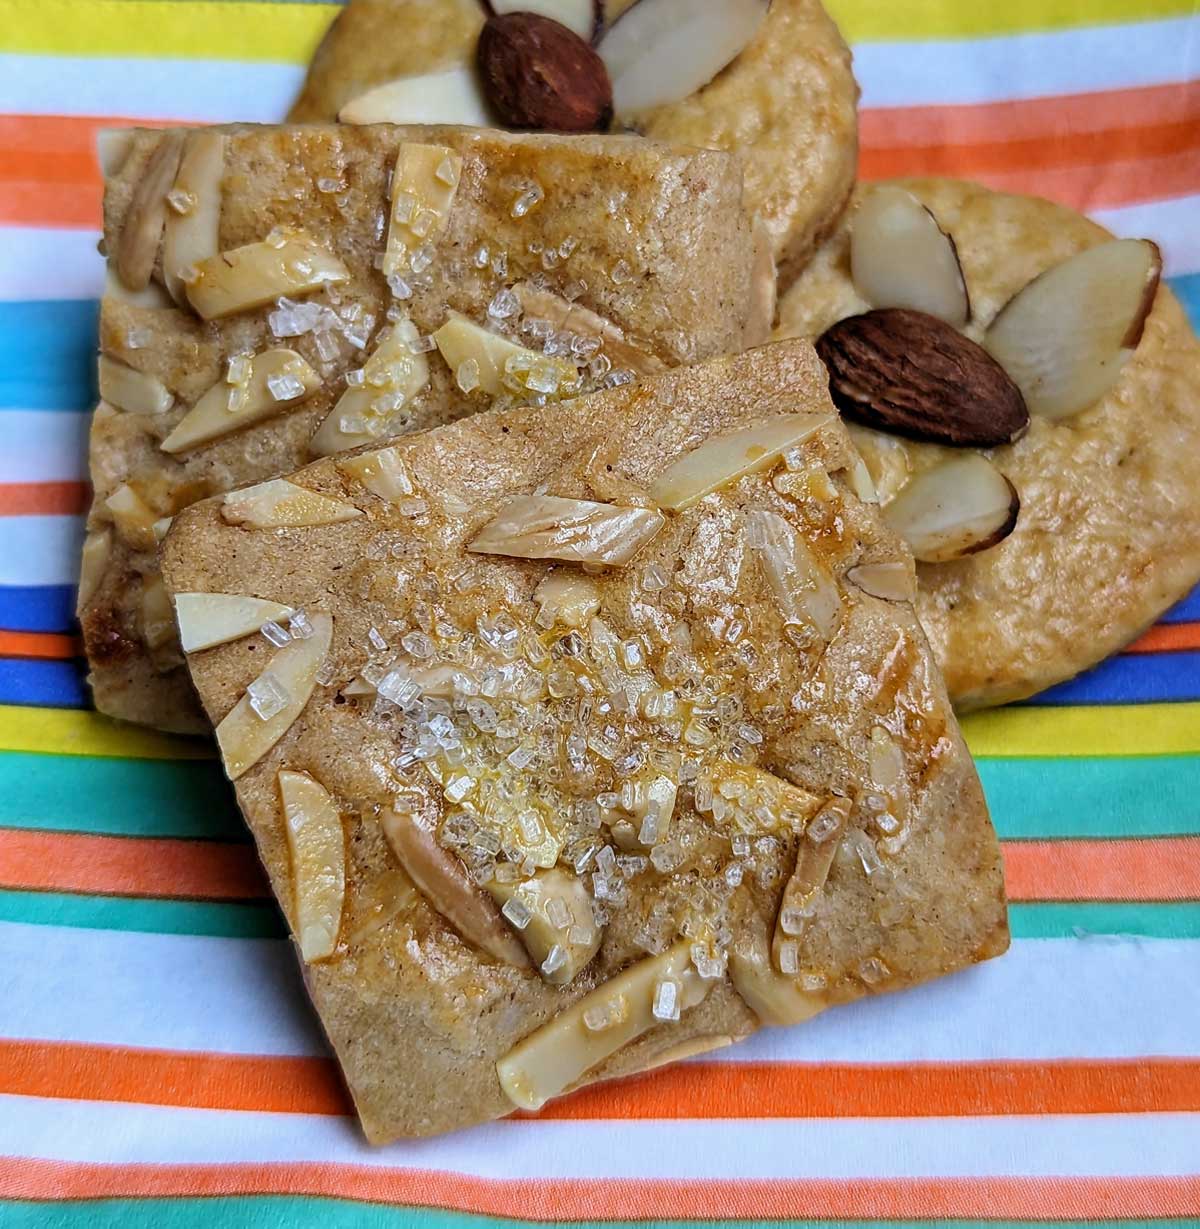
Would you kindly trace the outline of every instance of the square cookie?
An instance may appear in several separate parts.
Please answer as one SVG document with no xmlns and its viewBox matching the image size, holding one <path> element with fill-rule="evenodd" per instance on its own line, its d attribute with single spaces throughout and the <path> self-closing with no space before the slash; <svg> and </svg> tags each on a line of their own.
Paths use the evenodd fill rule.
<svg viewBox="0 0 1200 1229">
<path fill-rule="evenodd" d="M 207 728 L 187 679 L 157 572 L 156 544 L 171 516 L 199 498 L 292 470 L 318 455 L 435 425 L 501 402 L 547 402 L 742 347 L 767 326 L 752 275 L 752 244 L 738 161 L 725 154 L 668 147 L 632 137 L 565 138 L 464 129 L 303 126 L 119 132 L 106 137 L 105 247 L 111 270 L 101 312 L 100 397 L 89 444 L 94 499 L 78 603 L 97 708 L 114 716 L 189 733 Z"/>
<path fill-rule="evenodd" d="M 863 996 L 913 985 L 1004 951 L 1008 936 L 999 850 L 973 766 L 912 607 L 913 562 L 857 491 L 867 488 L 811 347 L 787 341 L 579 398 L 556 409 L 498 409 L 371 449 L 325 459 L 287 478 L 196 504 L 177 517 L 163 545 L 163 574 L 177 606 L 190 669 L 274 888 L 298 941 L 307 984 L 372 1142 L 439 1132 L 538 1105 L 581 1084 L 643 1070 Z M 287 635 L 264 612 L 302 611 Z"/>
</svg>

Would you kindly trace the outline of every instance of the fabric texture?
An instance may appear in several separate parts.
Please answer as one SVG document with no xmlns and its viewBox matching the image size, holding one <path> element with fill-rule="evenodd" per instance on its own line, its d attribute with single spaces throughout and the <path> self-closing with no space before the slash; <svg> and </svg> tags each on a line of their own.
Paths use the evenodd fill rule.
<svg viewBox="0 0 1200 1229">
<path fill-rule="evenodd" d="M 40 1226 L 429 1226 L 546 1221 L 765 1222 L 910 1225 L 921 1220 L 1200 1223 L 1200 589 L 1122 655 L 1028 703 L 965 721 L 1005 851 L 1014 940 L 1009 956 L 926 988 L 841 1008 L 791 1031 L 764 1031 L 746 1044 L 629 1082 L 590 1089 L 543 1112 L 434 1140 L 372 1151 L 362 1141 L 311 1012 L 232 796 L 207 746 L 113 725 L 87 711 L 70 612 L 87 490 L 84 457 L 102 264 L 97 252 L 101 183 L 93 152 L 96 129 L 126 122 L 276 121 L 284 113 L 333 5 L 229 0 L 0 0 L 0 1224 Z M 1157 239 L 1171 285 L 1200 324 L 1200 7 L 1192 0 L 832 0 L 862 82 L 862 176 L 958 175 L 1082 208 L 1119 234 Z"/>
</svg>

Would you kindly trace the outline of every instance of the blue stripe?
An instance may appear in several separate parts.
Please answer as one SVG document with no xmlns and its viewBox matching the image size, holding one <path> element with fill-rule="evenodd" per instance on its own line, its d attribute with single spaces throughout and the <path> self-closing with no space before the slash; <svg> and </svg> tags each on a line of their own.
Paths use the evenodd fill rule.
<svg viewBox="0 0 1200 1229">
<path fill-rule="evenodd" d="M 0 408 L 79 411 L 90 407 L 95 402 L 95 354 L 97 346 L 98 303 L 93 300 L 0 302 Z"/>
<path fill-rule="evenodd" d="M 1180 300 L 1191 322 L 1193 328 L 1200 334 L 1200 272 L 1167 279 L 1169 285 Z"/>
<path fill-rule="evenodd" d="M 5 630 L 60 633 L 69 631 L 75 626 L 75 586 L 51 586 L 29 587 L 0 586 L 0 628 Z"/>
<path fill-rule="evenodd" d="M 84 686 L 81 666 L 73 661 L 56 661 L 0 658 L 0 704 L 81 708 L 87 706 L 87 695 Z"/>
<path fill-rule="evenodd" d="M 1192 701 L 1200 698 L 1200 651 L 1181 651 L 1114 656 L 1073 679 L 1040 693 L 1027 703 L 1034 705 L 1081 705 Z"/>
<path fill-rule="evenodd" d="M 1178 623 L 1196 621 L 1200 621 L 1200 584 L 1194 590 L 1171 609 L 1161 616 L 1159 622 L 1164 623 Z"/>
<path fill-rule="evenodd" d="M 96 345 L 98 303 L 94 300 L 0 302 L 0 408 L 79 410 L 89 408 L 95 402 L 94 356 Z M 1179 298 L 1194 325 L 1200 332 L 1200 273 L 1166 279 Z"/>
</svg>

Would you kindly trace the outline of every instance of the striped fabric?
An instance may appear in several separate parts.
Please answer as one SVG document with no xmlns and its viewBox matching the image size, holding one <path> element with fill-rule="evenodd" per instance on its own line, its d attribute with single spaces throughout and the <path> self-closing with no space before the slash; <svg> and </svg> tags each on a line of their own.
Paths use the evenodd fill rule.
<svg viewBox="0 0 1200 1229">
<path fill-rule="evenodd" d="M 918 991 L 865 1002 L 638 1081 L 588 1090 L 543 1113 L 412 1145 L 371 1151 L 361 1141 L 301 989 L 279 920 L 219 769 L 205 745 L 116 727 L 86 711 L 70 609 L 86 487 L 84 452 L 101 263 L 95 252 L 101 184 L 91 149 L 96 128 L 119 121 L 277 120 L 333 10 L 328 4 L 221 0 L 0 0 L 0 1224 L 71 1227 L 392 1226 L 571 1220 L 589 1228 L 622 1220 L 907 1226 L 935 1219 L 993 1222 L 999 1229 L 1044 1220 L 1200 1224 L 1200 590 L 1120 656 L 1031 703 L 966 721 L 1005 850 L 1015 943 L 1008 957 Z M 954 174 L 1084 207 L 1119 233 L 1157 238 L 1171 284 L 1200 323 L 1200 8 L 1185 0 L 833 0 L 863 82 L 863 175 Z"/>
</svg>

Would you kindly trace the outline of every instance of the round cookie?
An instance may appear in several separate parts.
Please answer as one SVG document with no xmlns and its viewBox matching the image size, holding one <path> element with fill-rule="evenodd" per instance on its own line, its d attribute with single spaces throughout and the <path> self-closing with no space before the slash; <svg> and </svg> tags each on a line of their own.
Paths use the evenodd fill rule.
<svg viewBox="0 0 1200 1229">
<path fill-rule="evenodd" d="M 943 668 L 950 693 L 960 711 L 1018 700 L 1071 677 L 1122 647 L 1200 580 L 1200 346 L 1173 294 L 1160 285 L 1137 347 L 1104 397 L 1073 416 L 1055 420 L 1033 415 L 1028 432 L 1015 443 L 983 450 L 950 448 L 851 427 L 886 506 L 909 478 L 946 459 L 981 450 L 1011 482 L 1021 498 L 1014 532 L 992 548 L 948 562 L 919 564 L 918 612 Z M 1073 211 L 1044 200 L 1000 194 L 974 184 L 943 180 L 900 181 L 929 209 L 956 246 L 971 301 L 972 317 L 963 332 L 978 341 L 1002 307 L 1036 275 L 1111 237 L 1107 231 Z M 818 338 L 831 324 L 871 309 L 850 278 L 850 238 L 856 212 L 871 186 L 860 186 L 842 221 L 780 304 L 779 337 Z"/>
<path fill-rule="evenodd" d="M 857 86 L 851 70 L 851 53 L 819 0 L 775 0 L 752 43 L 705 87 L 681 101 L 652 108 L 636 116 L 631 127 L 655 140 L 738 152 L 745 161 L 746 201 L 769 235 L 782 287 L 791 283 L 842 210 L 853 185 L 857 160 Z M 297 121 L 332 120 L 346 103 L 388 80 L 473 63 L 478 34 L 486 15 L 481 0 L 351 0 L 330 28 L 314 58 L 302 92 L 288 118 Z"/>
</svg>

